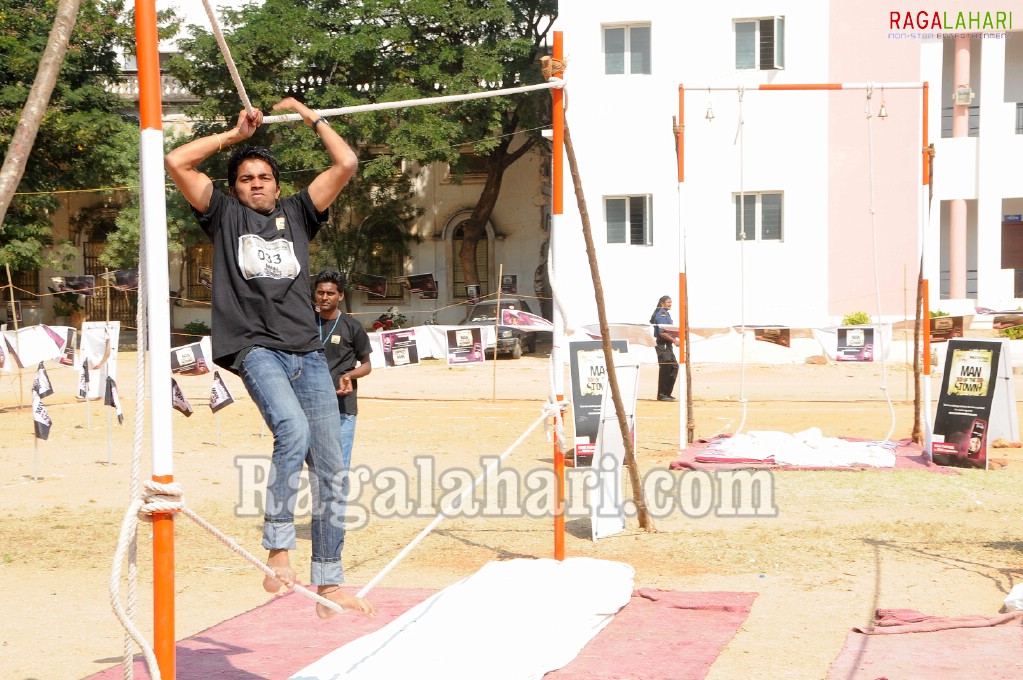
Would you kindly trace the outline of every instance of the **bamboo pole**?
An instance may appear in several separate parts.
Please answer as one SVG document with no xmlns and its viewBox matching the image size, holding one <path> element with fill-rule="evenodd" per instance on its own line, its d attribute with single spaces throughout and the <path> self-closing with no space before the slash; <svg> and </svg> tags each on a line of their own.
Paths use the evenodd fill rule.
<svg viewBox="0 0 1023 680">
<path fill-rule="evenodd" d="M 17 355 L 17 361 L 19 365 L 18 378 L 18 402 L 17 406 L 20 410 L 23 400 L 23 380 L 21 366 L 20 337 L 19 330 L 19 321 L 16 313 L 16 309 L 13 280 L 9 264 L 5 263 L 5 269 L 9 285 L 10 302 L 11 306 L 15 335 L 15 352 Z"/>
<path fill-rule="evenodd" d="M 565 147 L 581 217 L 583 234 L 593 283 L 608 379 L 608 383 L 615 408 L 625 448 L 625 464 L 628 470 L 640 527 L 648 531 L 656 531 L 653 521 L 648 512 L 644 497 L 638 465 L 635 455 L 633 437 L 628 425 L 617 377 L 604 301 L 604 296 L 584 193 L 568 125 L 566 120 L 564 127 Z"/>
<path fill-rule="evenodd" d="M 498 344 L 500 335 L 501 311 L 501 287 L 500 283 L 503 279 L 503 262 L 499 266 L 499 272 L 497 280 L 499 283 L 497 291 L 494 336 L 495 341 L 494 346 L 493 361 L 492 402 L 496 402 L 497 368 Z"/>
</svg>

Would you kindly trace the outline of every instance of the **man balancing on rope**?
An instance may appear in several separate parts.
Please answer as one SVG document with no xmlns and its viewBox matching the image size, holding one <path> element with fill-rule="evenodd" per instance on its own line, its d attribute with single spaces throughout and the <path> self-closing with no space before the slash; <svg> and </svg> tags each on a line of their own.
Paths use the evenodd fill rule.
<svg viewBox="0 0 1023 680">
<path fill-rule="evenodd" d="M 212 336 L 214 363 L 241 376 L 245 386 L 274 435 L 273 455 L 267 484 L 263 545 L 270 551 L 267 563 L 277 578 L 264 577 L 264 588 L 271 593 L 297 583 L 288 552 L 296 547 L 294 513 L 303 461 L 308 463 L 313 506 L 311 580 L 320 595 L 342 606 L 374 616 L 374 609 L 368 601 L 343 592 L 338 585 L 344 581 L 340 557 L 344 541 L 342 480 L 346 472 L 342 460 L 342 443 L 335 391 L 318 336 L 316 315 L 310 303 L 309 243 L 327 220 L 327 209 L 357 170 L 357 156 L 326 120 L 290 96 L 274 105 L 273 110 L 295 110 L 323 142 L 333 163 L 296 195 L 280 200 L 279 168 L 267 148 L 246 145 L 235 152 L 227 163 L 229 194 L 214 190 L 213 181 L 197 167 L 224 147 L 249 139 L 263 121 L 262 111 L 241 112 L 234 129 L 197 139 L 176 148 L 164 159 L 167 170 L 213 243 Z M 328 619 L 335 611 L 317 603 L 317 615 Z"/>
</svg>

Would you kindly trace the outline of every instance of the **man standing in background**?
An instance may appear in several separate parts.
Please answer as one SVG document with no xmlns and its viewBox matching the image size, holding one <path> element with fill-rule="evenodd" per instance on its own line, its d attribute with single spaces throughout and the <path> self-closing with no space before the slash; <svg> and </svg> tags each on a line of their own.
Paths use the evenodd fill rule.
<svg viewBox="0 0 1023 680">
<path fill-rule="evenodd" d="M 319 273 L 315 278 L 314 303 L 317 307 L 319 336 L 336 391 L 342 432 L 342 458 L 345 469 L 350 469 L 351 456 L 354 440 L 357 412 L 357 381 L 371 373 L 371 344 L 367 333 L 360 323 L 350 315 L 341 311 L 340 306 L 345 297 L 346 278 L 343 272 L 326 270 Z M 347 495 L 347 483 L 343 492 Z"/>
</svg>

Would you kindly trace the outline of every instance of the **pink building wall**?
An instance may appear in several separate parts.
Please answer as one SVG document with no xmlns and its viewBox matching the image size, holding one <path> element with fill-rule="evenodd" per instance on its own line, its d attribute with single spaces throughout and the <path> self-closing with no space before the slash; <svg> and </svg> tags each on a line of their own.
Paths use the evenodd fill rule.
<svg viewBox="0 0 1023 680">
<path fill-rule="evenodd" d="M 858 310 L 877 316 L 877 290 L 881 291 L 881 314 L 912 317 L 919 263 L 919 209 L 921 185 L 921 92 L 917 90 L 873 90 L 869 139 L 865 109 L 866 91 L 829 92 L 828 136 L 829 154 L 829 313 L 838 317 Z M 889 3 L 876 2 L 856 3 L 834 0 L 830 4 L 829 73 L 830 82 L 912 82 L 920 80 L 920 39 L 889 39 Z M 873 198 L 879 285 L 875 287 L 874 274 L 875 245 L 872 237 L 870 207 L 871 147 L 873 160 Z M 887 120 L 876 117 L 883 99 L 889 114 Z"/>
<path fill-rule="evenodd" d="M 873 118 L 873 177 L 882 314 L 899 315 L 904 308 L 912 318 L 920 256 L 919 211 L 922 177 L 921 96 L 919 91 L 885 91 L 884 96 L 890 117 L 883 121 Z M 829 94 L 829 268 L 829 312 L 840 316 L 856 310 L 877 314 L 873 278 L 874 247 L 871 239 L 868 147 L 863 93 L 839 92 Z M 920 81 L 923 39 L 910 33 L 946 33 L 931 26 L 921 29 L 922 19 L 933 24 L 934 13 L 951 20 L 961 12 L 1012 13 L 1012 29 L 1018 30 L 1023 22 L 1023 11 L 1016 2 L 980 0 L 959 1 L 937 0 L 919 6 L 871 0 L 859 3 L 831 0 L 829 27 L 829 79 L 834 82 Z M 941 120 L 929 120 L 929 139 L 931 143 L 941 135 Z M 950 96 L 941 91 L 941 82 L 929 82 L 931 101 Z M 939 239 L 936 213 L 926 239 Z M 876 116 L 881 94 L 875 89 L 872 108 Z M 892 12 L 900 13 L 900 26 L 892 28 Z M 908 11 L 915 27 L 904 27 Z M 932 282 L 932 297 L 936 297 L 938 282 Z"/>
</svg>

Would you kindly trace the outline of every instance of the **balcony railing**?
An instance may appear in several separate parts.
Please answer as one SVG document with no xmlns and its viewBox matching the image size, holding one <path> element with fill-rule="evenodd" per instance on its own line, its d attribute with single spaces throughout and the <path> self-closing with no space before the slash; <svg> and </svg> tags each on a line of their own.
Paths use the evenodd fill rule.
<svg viewBox="0 0 1023 680">
<path fill-rule="evenodd" d="M 969 110 L 968 137 L 979 137 L 979 112 L 979 105 L 970 105 Z M 942 109 L 942 115 L 941 136 L 944 138 L 952 137 L 953 107 L 949 106 Z"/>
<path fill-rule="evenodd" d="M 174 77 L 167 75 L 161 75 L 161 99 L 166 103 L 187 103 L 198 102 L 197 98 L 193 95 Z M 131 101 L 137 101 L 139 97 L 139 85 L 137 73 L 125 73 L 120 82 L 108 84 L 107 89 L 125 99 Z"/>
</svg>

